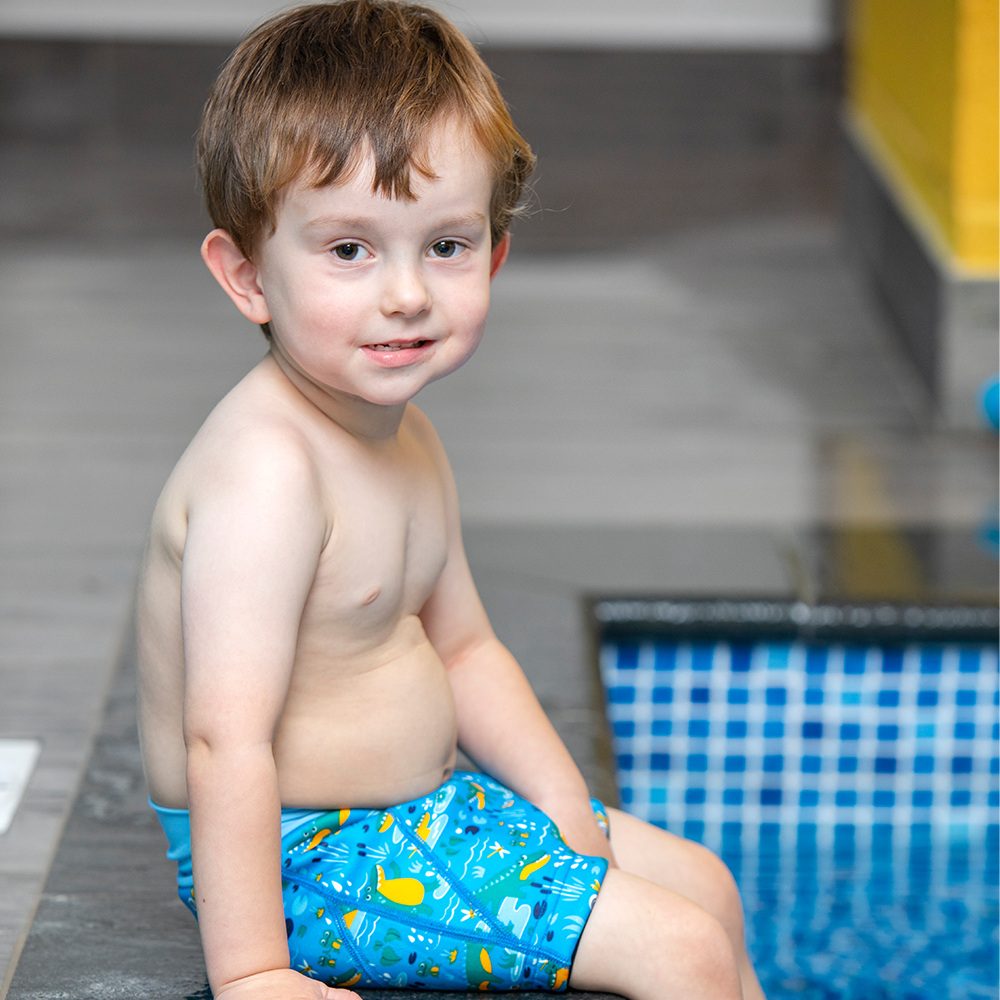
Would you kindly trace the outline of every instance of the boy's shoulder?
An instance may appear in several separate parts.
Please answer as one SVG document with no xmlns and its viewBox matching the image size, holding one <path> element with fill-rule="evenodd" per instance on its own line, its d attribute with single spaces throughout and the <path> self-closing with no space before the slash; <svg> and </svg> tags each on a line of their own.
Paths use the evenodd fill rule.
<svg viewBox="0 0 1000 1000">
<path fill-rule="evenodd" d="M 358 439 L 315 409 L 280 372 L 266 361 L 257 366 L 220 401 L 202 425 L 177 464 L 160 500 L 185 518 L 194 505 L 263 502 L 298 500 L 326 508 L 340 488 L 349 489 L 365 464 Z M 444 448 L 429 418 L 412 403 L 407 405 L 399 432 L 400 445 L 407 451 L 416 450 L 450 479 Z"/>
<path fill-rule="evenodd" d="M 311 458 L 309 423 L 305 416 L 306 407 L 296 406 L 294 395 L 262 362 L 229 391 L 214 408 L 192 439 L 179 464 L 206 468 L 205 472 L 213 471 L 221 475 L 238 473 L 242 469 L 252 473 L 260 463 L 287 462 L 294 465 Z"/>
<path fill-rule="evenodd" d="M 154 517 L 154 524 L 172 523 L 179 530 L 195 510 L 258 503 L 268 505 L 298 499 L 320 501 L 318 486 L 319 459 L 314 435 L 293 400 L 259 365 L 227 393 L 203 422 L 175 466 L 163 490 Z"/>
<path fill-rule="evenodd" d="M 428 451 L 439 460 L 445 460 L 445 454 L 444 447 L 430 418 L 414 403 L 410 402 L 407 406 L 401 428 L 403 432 L 407 434 L 420 446 Z"/>
</svg>

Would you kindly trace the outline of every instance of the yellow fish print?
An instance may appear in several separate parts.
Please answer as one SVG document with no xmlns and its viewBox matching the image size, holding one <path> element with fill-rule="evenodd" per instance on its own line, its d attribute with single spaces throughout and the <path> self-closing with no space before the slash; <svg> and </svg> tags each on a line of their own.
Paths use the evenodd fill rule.
<svg viewBox="0 0 1000 1000">
<path fill-rule="evenodd" d="M 410 906 L 416 906 L 422 903 L 425 891 L 422 883 L 418 879 L 408 878 L 385 879 L 384 869 L 376 864 L 377 880 L 377 891 L 386 898 L 401 905 Z"/>
<path fill-rule="evenodd" d="M 311 850 L 321 842 L 325 837 L 331 833 L 331 829 L 323 829 L 316 833 L 307 846 L 306 850 Z"/>
<path fill-rule="evenodd" d="M 538 860 L 525 866 L 520 873 L 520 880 L 525 880 L 531 876 L 536 871 L 543 867 L 550 860 L 551 856 L 547 854 Z"/>
</svg>

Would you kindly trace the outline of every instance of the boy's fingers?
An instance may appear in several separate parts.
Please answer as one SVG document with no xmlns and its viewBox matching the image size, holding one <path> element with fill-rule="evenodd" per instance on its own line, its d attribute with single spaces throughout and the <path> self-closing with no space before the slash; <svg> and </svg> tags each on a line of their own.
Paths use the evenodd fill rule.
<svg viewBox="0 0 1000 1000">
<path fill-rule="evenodd" d="M 259 973 L 227 985 L 216 993 L 218 1000 L 269 1000 L 363 1000 L 351 990 L 333 988 L 298 973 L 290 969 L 280 969 Z"/>
</svg>

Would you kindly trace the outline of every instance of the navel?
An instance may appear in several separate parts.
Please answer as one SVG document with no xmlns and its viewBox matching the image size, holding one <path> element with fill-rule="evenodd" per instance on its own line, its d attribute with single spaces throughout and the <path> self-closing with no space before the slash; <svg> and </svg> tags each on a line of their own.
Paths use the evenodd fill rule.
<svg viewBox="0 0 1000 1000">
<path fill-rule="evenodd" d="M 362 601 L 362 606 L 366 606 L 371 604 L 380 596 L 381 588 L 377 586 L 366 593 Z"/>
</svg>

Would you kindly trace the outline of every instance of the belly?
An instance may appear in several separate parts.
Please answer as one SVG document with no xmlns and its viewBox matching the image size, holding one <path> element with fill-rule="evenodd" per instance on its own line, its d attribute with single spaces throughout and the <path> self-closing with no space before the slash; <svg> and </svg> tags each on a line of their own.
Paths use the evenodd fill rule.
<svg viewBox="0 0 1000 1000">
<path fill-rule="evenodd" d="M 273 747 L 282 804 L 287 807 L 323 808 L 382 807 L 403 802 L 434 790 L 454 769 L 457 728 L 455 705 L 445 669 L 427 639 L 397 656 L 349 673 L 328 670 L 317 664 L 298 664 Z"/>
</svg>

